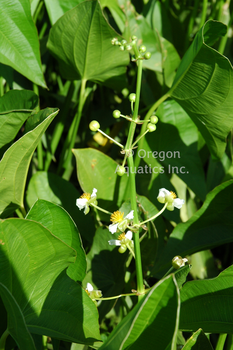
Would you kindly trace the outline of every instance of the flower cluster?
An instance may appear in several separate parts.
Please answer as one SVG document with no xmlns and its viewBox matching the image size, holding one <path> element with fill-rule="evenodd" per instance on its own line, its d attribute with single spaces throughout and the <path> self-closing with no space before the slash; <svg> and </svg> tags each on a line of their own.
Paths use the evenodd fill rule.
<svg viewBox="0 0 233 350">
<path fill-rule="evenodd" d="M 177 198 L 176 194 L 175 193 L 164 188 L 163 188 L 159 190 L 159 194 L 157 198 L 157 200 L 161 203 L 167 203 L 167 207 L 166 208 L 171 211 L 173 211 L 175 207 L 179 209 L 181 209 L 182 205 L 184 204 L 184 200 L 182 199 Z"/>
</svg>

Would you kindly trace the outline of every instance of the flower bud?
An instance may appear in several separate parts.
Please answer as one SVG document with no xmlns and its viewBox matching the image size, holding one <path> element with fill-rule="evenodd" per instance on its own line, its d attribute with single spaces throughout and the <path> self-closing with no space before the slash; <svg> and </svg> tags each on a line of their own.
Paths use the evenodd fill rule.
<svg viewBox="0 0 233 350">
<path fill-rule="evenodd" d="M 137 40 L 137 36 L 133 35 L 132 38 L 132 40 Z"/>
<path fill-rule="evenodd" d="M 114 45 L 119 46 L 117 45 L 121 45 L 120 41 L 116 40 L 114 43 Z"/>
<path fill-rule="evenodd" d="M 178 269 L 181 267 L 185 266 L 185 263 L 189 261 L 187 260 L 189 259 L 183 258 L 183 260 L 181 256 L 175 256 L 172 260 L 172 264 L 173 268 Z"/>
<path fill-rule="evenodd" d="M 121 245 L 119 249 L 118 248 L 119 253 L 123 253 L 127 250 L 127 246 L 125 245 Z"/>
<path fill-rule="evenodd" d="M 129 101 L 131 102 L 135 102 L 136 100 L 136 94 L 135 93 L 131 93 L 129 96 Z"/>
<path fill-rule="evenodd" d="M 126 50 L 124 49 L 126 48 L 122 45 L 118 48 L 122 51 Z"/>
<path fill-rule="evenodd" d="M 114 118 L 117 119 L 120 117 L 121 112 L 118 110 L 114 110 L 112 115 L 113 115 Z"/>
<path fill-rule="evenodd" d="M 146 52 L 146 46 L 145 45 L 141 45 L 139 48 L 139 52 L 143 53 Z"/>
<path fill-rule="evenodd" d="M 100 123 L 99 125 L 98 121 L 94 120 L 91 122 L 90 121 L 89 127 L 91 131 L 97 131 L 100 127 Z"/>
<path fill-rule="evenodd" d="M 118 166 L 117 171 L 116 170 L 117 175 L 122 176 L 125 174 L 125 167 L 123 166 Z"/>
<path fill-rule="evenodd" d="M 111 41 L 112 45 L 115 45 L 115 43 L 117 40 L 117 38 L 113 38 Z"/>
<path fill-rule="evenodd" d="M 156 116 L 151 116 L 150 121 L 152 124 L 157 124 L 158 120 L 158 117 Z"/>
<path fill-rule="evenodd" d="M 147 60 L 151 58 L 151 52 L 146 52 L 144 56 L 145 59 Z"/>
<path fill-rule="evenodd" d="M 121 45 L 126 45 L 127 43 L 127 41 L 126 40 L 122 40 L 121 43 Z"/>
<path fill-rule="evenodd" d="M 132 46 L 129 44 L 126 45 L 126 50 L 129 51 L 132 49 Z"/>
<path fill-rule="evenodd" d="M 156 126 L 157 125 L 150 123 L 147 124 L 147 130 L 148 128 L 149 132 L 152 132 L 156 130 Z"/>
</svg>

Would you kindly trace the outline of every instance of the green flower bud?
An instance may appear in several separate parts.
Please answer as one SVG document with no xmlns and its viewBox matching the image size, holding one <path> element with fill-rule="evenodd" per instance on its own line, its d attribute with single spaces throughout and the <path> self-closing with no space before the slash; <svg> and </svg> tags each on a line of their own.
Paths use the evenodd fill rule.
<svg viewBox="0 0 233 350">
<path fill-rule="evenodd" d="M 172 211 L 174 210 L 174 206 L 173 203 L 169 203 L 168 201 L 168 204 L 166 208 L 167 210 Z"/>
<path fill-rule="evenodd" d="M 126 50 L 124 49 L 126 48 L 122 45 L 118 48 L 122 51 Z"/>
<path fill-rule="evenodd" d="M 98 121 L 94 120 L 91 122 L 90 121 L 89 127 L 91 131 L 97 131 L 100 127 L 100 123 L 99 125 Z"/>
<path fill-rule="evenodd" d="M 126 45 L 126 50 L 129 51 L 132 49 L 132 46 L 129 44 Z"/>
<path fill-rule="evenodd" d="M 135 93 L 131 93 L 129 96 L 129 101 L 131 102 L 135 102 L 136 100 L 136 94 Z"/>
<path fill-rule="evenodd" d="M 157 124 L 158 120 L 158 117 L 157 116 L 153 116 L 150 118 L 150 122 L 153 124 Z"/>
<path fill-rule="evenodd" d="M 119 249 L 118 248 L 119 253 L 123 253 L 127 250 L 127 246 L 125 245 L 121 245 Z"/>
<path fill-rule="evenodd" d="M 148 128 L 149 132 L 152 132 L 156 130 L 156 126 L 157 125 L 150 123 L 147 124 L 147 130 Z"/>
<path fill-rule="evenodd" d="M 113 38 L 111 41 L 112 45 L 115 45 L 115 43 L 117 40 L 117 38 Z"/>
<path fill-rule="evenodd" d="M 119 46 L 117 45 L 121 45 L 120 41 L 116 40 L 114 43 L 114 45 Z"/>
<path fill-rule="evenodd" d="M 127 41 L 126 40 L 122 40 L 121 43 L 121 45 L 126 45 L 127 43 Z"/>
<path fill-rule="evenodd" d="M 113 112 L 113 116 L 116 120 L 117 119 L 120 117 L 121 112 L 118 110 L 114 110 Z"/>
<path fill-rule="evenodd" d="M 126 229 L 128 224 L 128 220 L 127 219 L 123 219 L 123 221 L 121 221 L 118 225 L 118 229 L 122 232 L 124 232 Z"/>
<path fill-rule="evenodd" d="M 144 56 L 144 58 L 148 60 L 149 59 L 151 58 L 151 52 L 146 52 Z"/>
<path fill-rule="evenodd" d="M 117 169 L 116 173 L 118 174 L 116 175 L 123 176 L 125 173 L 125 167 L 123 166 L 118 166 Z"/>
<path fill-rule="evenodd" d="M 137 36 L 133 35 L 132 38 L 132 40 L 137 40 Z"/>
<path fill-rule="evenodd" d="M 141 45 L 139 48 L 139 52 L 143 53 L 146 52 L 146 46 L 145 45 Z"/>
<path fill-rule="evenodd" d="M 173 268 L 178 269 L 181 267 L 185 266 L 185 263 L 189 261 L 187 260 L 189 259 L 183 258 L 180 256 L 175 256 L 172 260 L 172 264 Z"/>
</svg>

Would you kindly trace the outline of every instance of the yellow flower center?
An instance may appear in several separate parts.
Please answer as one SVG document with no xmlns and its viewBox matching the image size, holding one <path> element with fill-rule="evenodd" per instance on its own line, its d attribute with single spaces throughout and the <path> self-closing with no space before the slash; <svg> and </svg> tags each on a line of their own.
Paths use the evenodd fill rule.
<svg viewBox="0 0 233 350">
<path fill-rule="evenodd" d="M 88 200 L 88 202 L 91 198 L 91 194 L 89 193 L 83 193 L 80 197 L 80 198 L 84 198 Z"/>
<path fill-rule="evenodd" d="M 172 190 L 171 192 L 170 190 L 171 196 L 173 199 L 177 198 L 177 196 Z"/>
<path fill-rule="evenodd" d="M 86 289 L 85 288 L 85 292 L 90 296 L 90 292 Z"/>
<path fill-rule="evenodd" d="M 111 216 L 110 219 L 114 224 L 116 223 L 120 223 L 123 219 L 124 215 L 125 214 L 119 211 L 115 211 Z"/>
<path fill-rule="evenodd" d="M 118 236 L 118 240 L 122 240 L 126 238 L 125 233 L 123 233 Z"/>
</svg>

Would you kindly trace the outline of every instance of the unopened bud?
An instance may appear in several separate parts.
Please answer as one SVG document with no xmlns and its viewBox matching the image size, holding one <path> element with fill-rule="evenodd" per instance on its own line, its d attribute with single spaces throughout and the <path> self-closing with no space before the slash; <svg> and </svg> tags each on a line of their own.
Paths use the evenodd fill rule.
<svg viewBox="0 0 233 350">
<path fill-rule="evenodd" d="M 100 127 L 100 123 L 99 125 L 98 121 L 94 120 L 91 122 L 90 121 L 89 127 L 91 131 L 97 131 Z"/>
<path fill-rule="evenodd" d="M 152 132 L 156 130 L 156 126 L 157 125 L 150 123 L 147 124 L 147 130 L 148 128 L 149 132 Z"/>
</svg>

